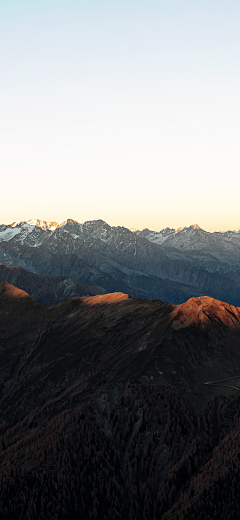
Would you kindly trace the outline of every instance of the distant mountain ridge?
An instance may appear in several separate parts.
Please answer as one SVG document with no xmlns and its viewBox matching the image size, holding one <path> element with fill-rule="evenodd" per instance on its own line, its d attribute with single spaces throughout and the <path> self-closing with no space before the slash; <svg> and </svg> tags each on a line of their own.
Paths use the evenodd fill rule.
<svg viewBox="0 0 240 520">
<path fill-rule="evenodd" d="M 71 297 L 92 296 L 107 293 L 102 287 L 94 287 L 87 285 L 65 276 L 41 275 L 28 271 L 20 267 L 11 267 L 0 264 L 0 282 L 7 282 L 26 292 L 39 303 L 48 307 L 60 302 Z"/>
<path fill-rule="evenodd" d="M 53 230 L 54 230 L 59 227 L 61 227 L 67 223 L 67 221 L 65 221 L 60 224 L 59 224 L 55 221 L 50 222 L 37 219 L 31 219 L 27 221 L 20 221 L 14 222 L 11 224 L 11 227 L 15 227 L 25 223 L 30 225 L 39 227 L 44 230 L 48 229 Z M 70 219 L 71 222 L 77 222 Z"/>
<path fill-rule="evenodd" d="M 57 228 L 64 226 L 68 222 L 75 223 L 79 225 L 83 225 L 77 221 L 72 219 L 68 219 L 64 221 L 60 224 L 55 221 L 46 221 L 38 219 L 30 219 L 27 221 L 16 221 L 7 226 L 15 227 L 19 225 L 27 223 L 27 224 L 35 226 L 40 227 L 45 230 L 47 229 L 54 230 Z M 198 224 L 192 224 L 192 225 L 175 228 L 171 228 L 167 227 L 159 231 L 155 231 L 144 228 L 143 230 L 139 230 L 135 228 L 130 228 L 129 230 L 134 233 L 141 234 L 147 232 L 150 234 L 155 234 L 162 235 L 167 232 L 171 233 L 172 232 L 177 233 L 186 229 L 192 228 L 202 230 Z M 240 227 L 233 230 L 216 231 L 212 233 L 219 233 L 223 234 L 228 232 L 240 233 Z M 205 231 L 207 233 L 211 233 L 206 231 Z"/>
<path fill-rule="evenodd" d="M 145 229 L 141 231 L 130 230 L 120 226 L 111 226 L 102 220 L 88 221 L 81 224 L 74 220 L 69 219 L 60 225 L 55 222 L 48 222 L 36 220 L 0 226 L 0 263 L 10 266 L 20 266 L 27 270 L 40 275 L 59 275 L 69 277 L 90 286 L 99 286 L 109 293 L 118 291 L 130 294 L 132 297 L 155 298 L 177 304 L 182 303 L 191 297 L 207 295 L 240 306 L 240 230 L 211 233 L 203 230 L 197 225 L 175 230 L 167 228 L 158 232 Z"/>
</svg>

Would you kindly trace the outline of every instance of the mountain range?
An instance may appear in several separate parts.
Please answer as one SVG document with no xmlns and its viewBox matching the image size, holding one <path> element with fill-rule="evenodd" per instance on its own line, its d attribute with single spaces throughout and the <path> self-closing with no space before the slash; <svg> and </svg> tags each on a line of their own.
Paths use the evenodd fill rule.
<svg viewBox="0 0 240 520">
<path fill-rule="evenodd" d="M 157 298 L 176 304 L 182 303 L 192 297 L 207 295 L 240 306 L 240 270 L 239 266 L 240 250 L 240 230 L 213 233 L 207 232 L 195 225 L 176 230 L 167 228 L 158 232 L 145 229 L 141 231 L 132 231 L 121 226 L 113 227 L 101 220 L 91 221 L 80 224 L 73 220 L 69 219 L 60 225 L 55 222 L 35 220 L 0 226 L 0 262 L 6 266 L 17 266 L 39 275 L 64 276 L 87 285 L 101 288 L 106 292 L 124 292 L 133 297 L 141 297 L 147 299 Z M 66 297 L 77 295 L 75 291 L 66 293 Z M 29 287 L 20 286 L 28 291 Z M 50 303 L 56 303 L 56 299 Z"/>
<path fill-rule="evenodd" d="M 159 232 L 112 227 L 101 220 L 79 223 L 70 219 L 62 223 L 32 220 L 0 226 L 0 515 L 3 520 L 124 520 L 240 520 L 239 494 L 240 456 L 239 432 L 240 424 L 240 313 L 239 230 L 211 234 L 195 225 L 175 230 L 167 228 Z"/>
<path fill-rule="evenodd" d="M 68 299 L 49 308 L 39 304 L 25 292 L 8 283 L 0 283 L 0 367 L 0 515 L 5 520 L 30 520 L 52 518 L 56 520 L 98 519 L 129 520 L 179 520 L 208 519 L 231 520 L 240 518 L 239 499 L 240 450 L 239 437 L 240 415 L 240 308 L 209 297 L 192 298 L 183 304 L 175 305 L 155 300 L 134 299 L 123 293 L 115 293 Z"/>
</svg>

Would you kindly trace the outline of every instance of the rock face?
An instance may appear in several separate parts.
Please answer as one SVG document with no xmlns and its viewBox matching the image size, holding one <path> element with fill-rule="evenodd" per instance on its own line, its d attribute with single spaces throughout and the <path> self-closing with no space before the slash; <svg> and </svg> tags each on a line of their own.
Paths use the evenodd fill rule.
<svg viewBox="0 0 240 520">
<path fill-rule="evenodd" d="M 240 464 L 239 429 L 240 419 L 240 359 L 239 354 L 240 332 L 240 309 L 209 297 L 193 298 L 178 306 L 155 300 L 133 299 L 123 292 L 70 299 L 48 308 L 38 303 L 25 292 L 5 282 L 0 284 L 0 469 L 0 510 L 3 520 L 16 520 L 53 518 L 57 520 L 100 519 L 139 520 L 152 519 L 177 520 L 238 518 L 238 508 Z"/>
<path fill-rule="evenodd" d="M 141 231 L 136 232 L 137 236 L 143 236 L 153 243 L 164 246 L 165 250 L 174 257 L 187 259 L 196 266 L 202 267 L 212 272 L 219 272 L 223 273 L 234 272 L 234 269 L 239 269 L 240 247 L 240 235 L 239 230 L 223 232 L 213 232 L 215 233 L 206 232 L 197 225 L 191 225 L 191 226 L 175 230 L 167 228 L 159 232 L 150 231 L 146 229 Z"/>
<path fill-rule="evenodd" d="M 133 232 L 123 227 L 112 227 L 101 220 L 86 222 L 82 225 L 70 219 L 55 228 L 56 223 L 47 223 L 35 225 L 25 222 L 7 226 L 0 226 L 0 260 L 4 265 L 20 266 L 29 271 L 42 275 L 57 275 L 66 276 L 88 285 L 99 286 L 110 292 L 120 291 L 128 293 L 133 297 L 156 298 L 178 304 L 194 296 L 208 295 L 235 305 L 240 305 L 240 232 L 232 231 L 224 233 L 209 233 L 201 229 L 196 225 L 176 231 L 168 228 L 157 233 L 147 230 Z"/>
</svg>

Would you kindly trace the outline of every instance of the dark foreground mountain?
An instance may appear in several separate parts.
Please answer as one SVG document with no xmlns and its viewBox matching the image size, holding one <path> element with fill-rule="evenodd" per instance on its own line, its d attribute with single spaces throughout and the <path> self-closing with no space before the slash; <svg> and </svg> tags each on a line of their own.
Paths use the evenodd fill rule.
<svg viewBox="0 0 240 520">
<path fill-rule="evenodd" d="M 92 519 L 153 520 L 240 519 L 239 501 L 240 449 L 240 396 L 240 309 L 208 297 L 194 298 L 179 306 L 153 301 L 134 299 L 119 293 L 67 300 L 50 308 L 40 305 L 26 293 L 7 283 L 1 283 L 0 288 L 1 385 L 0 389 L 1 437 L 0 515 L 5 520 L 32 519 Z"/>
<path fill-rule="evenodd" d="M 47 306 L 51 306 L 71 297 L 82 296 L 91 296 L 99 294 L 104 294 L 107 292 L 101 287 L 94 287 L 87 285 L 65 276 L 43 275 L 38 275 L 32 272 L 30 272 L 20 267 L 11 267 L 0 264 L 0 282 L 7 282 L 25 291 L 41 304 Z"/>
<path fill-rule="evenodd" d="M 195 296 L 207 295 L 240 306 L 240 232 L 209 233 L 195 226 L 176 231 L 167 229 L 157 233 L 146 230 L 134 233 L 121 226 L 113 227 L 100 220 L 86 222 L 82 224 L 69 219 L 60 226 L 55 223 L 32 221 L 0 226 L 0 261 L 5 265 L 18 266 L 40 275 L 66 276 L 91 286 L 103 287 L 106 292 L 123 292 L 135 297 L 150 299 L 156 298 L 177 304 L 181 303 Z"/>
</svg>

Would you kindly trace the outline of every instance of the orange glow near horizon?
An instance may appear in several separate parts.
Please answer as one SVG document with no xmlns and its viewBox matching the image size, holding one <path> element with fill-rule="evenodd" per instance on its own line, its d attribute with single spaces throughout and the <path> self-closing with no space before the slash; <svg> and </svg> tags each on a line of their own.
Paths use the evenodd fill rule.
<svg viewBox="0 0 240 520">
<path fill-rule="evenodd" d="M 239 160 L 240 113 L 239 94 L 240 86 L 239 57 L 239 2 L 211 2 L 151 2 L 134 0 L 126 2 L 60 0 L 51 2 L 9 0 L 1 3 L 0 29 L 1 105 L 0 131 L 1 135 L 1 194 L 0 223 L 42 218 L 48 222 L 62 222 L 70 217 L 80 222 L 101 219 L 113 226 L 159 231 L 167 227 L 175 229 L 196 224 L 206 231 L 234 230 L 240 227 L 239 193 L 240 189 Z"/>
<path fill-rule="evenodd" d="M 211 226 L 204 227 L 197 224 L 191 224 L 178 227 L 170 226 L 157 226 L 155 223 L 155 226 L 146 225 L 146 224 L 142 227 L 134 228 L 129 225 L 124 224 L 120 221 L 115 222 L 115 218 L 111 223 L 108 221 L 100 218 L 98 219 L 85 219 L 79 220 L 70 218 L 70 219 L 60 220 L 60 222 L 48 220 L 36 219 L 21 220 L 5 223 L 7 222 L 2 222 L 2 224 L 10 225 L 13 227 L 15 227 L 22 222 L 25 222 L 31 225 L 35 225 L 44 229 L 49 229 L 53 230 L 66 224 L 68 220 L 81 224 L 88 221 L 98 220 L 102 220 L 111 226 L 122 226 L 128 229 L 133 232 L 144 229 L 148 229 L 152 231 L 158 232 L 166 228 L 174 229 L 176 233 L 181 231 L 191 226 L 194 229 L 203 229 L 204 231 L 213 232 L 225 233 L 230 230 L 236 232 L 240 231 L 240 228 L 229 228 L 224 230 L 215 228 Z"/>
</svg>

